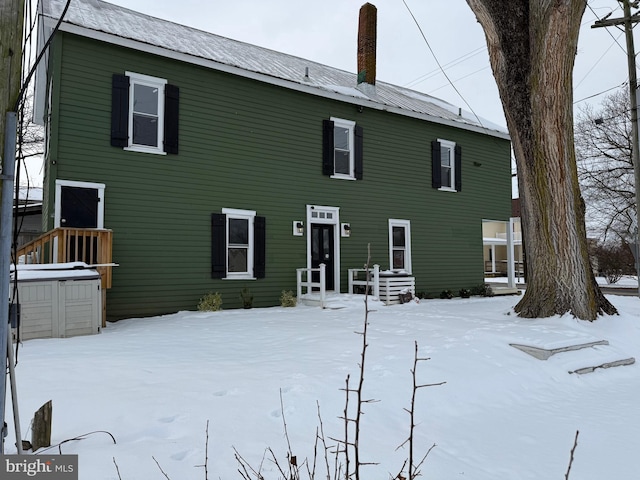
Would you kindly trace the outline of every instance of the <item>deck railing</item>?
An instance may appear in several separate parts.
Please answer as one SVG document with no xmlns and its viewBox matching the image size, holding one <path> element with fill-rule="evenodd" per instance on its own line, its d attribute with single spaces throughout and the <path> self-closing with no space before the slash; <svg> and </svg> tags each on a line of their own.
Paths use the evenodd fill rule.
<svg viewBox="0 0 640 480">
<path fill-rule="evenodd" d="M 112 230 L 59 227 L 44 234 L 18 249 L 16 262 L 20 263 L 33 264 L 43 264 L 77 262 L 83 262 L 95 267 L 101 276 L 103 291 L 112 287 Z"/>
<path fill-rule="evenodd" d="M 360 293 L 360 291 L 356 292 L 354 287 L 365 287 L 358 289 L 364 292 L 368 290 L 368 293 L 377 298 L 380 296 L 380 266 L 376 263 L 373 268 L 365 269 L 348 269 L 348 290 L 350 294 Z"/>
</svg>

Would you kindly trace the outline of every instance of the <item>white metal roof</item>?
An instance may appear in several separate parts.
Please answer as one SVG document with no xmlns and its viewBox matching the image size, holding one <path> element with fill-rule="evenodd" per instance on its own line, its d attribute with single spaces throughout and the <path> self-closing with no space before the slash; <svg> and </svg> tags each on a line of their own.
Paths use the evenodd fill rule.
<svg viewBox="0 0 640 480">
<path fill-rule="evenodd" d="M 157 18 L 99 0 L 73 0 L 64 18 L 61 30 L 144 51 L 252 78 L 284 87 L 355 104 L 479 132 L 509 140 L 508 132 L 502 127 L 483 119 L 479 121 L 474 115 L 444 101 L 423 93 L 383 82 L 377 81 L 374 89 L 358 89 L 356 74 L 290 55 L 234 40 Z M 52 27 L 59 18 L 68 0 L 42 0 L 41 9 L 46 24 Z"/>
</svg>

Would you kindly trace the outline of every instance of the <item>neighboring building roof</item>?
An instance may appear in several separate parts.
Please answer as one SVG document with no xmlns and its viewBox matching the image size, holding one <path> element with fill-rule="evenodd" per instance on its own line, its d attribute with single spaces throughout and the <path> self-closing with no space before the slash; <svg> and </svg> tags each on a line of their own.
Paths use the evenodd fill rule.
<svg viewBox="0 0 640 480">
<path fill-rule="evenodd" d="M 358 78 L 355 74 L 290 55 L 230 39 L 153 17 L 99 0 L 73 0 L 61 25 L 61 30 L 144 51 L 197 64 L 297 90 L 342 101 L 475 131 L 502 138 L 510 139 L 505 128 L 483 119 L 479 121 L 474 115 L 429 95 L 383 82 L 377 81 L 374 90 L 356 88 Z M 41 11 L 51 28 L 59 18 L 68 0 L 41 0 Z"/>
<path fill-rule="evenodd" d="M 43 200 L 43 187 L 24 186 L 19 187 L 19 203 L 24 204 L 35 204 L 33 203 L 41 204 Z"/>
</svg>

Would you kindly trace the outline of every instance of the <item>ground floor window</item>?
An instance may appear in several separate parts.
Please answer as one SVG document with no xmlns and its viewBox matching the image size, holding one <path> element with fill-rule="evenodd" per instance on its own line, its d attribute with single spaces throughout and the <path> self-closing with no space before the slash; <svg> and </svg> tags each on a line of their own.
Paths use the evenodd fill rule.
<svg viewBox="0 0 640 480">
<path fill-rule="evenodd" d="M 255 211 L 243 210 L 228 208 L 223 208 L 220 214 L 212 214 L 212 235 L 213 239 L 212 262 L 212 278 L 241 279 L 252 279 L 264 277 L 265 263 L 265 218 L 257 216 Z"/>
</svg>

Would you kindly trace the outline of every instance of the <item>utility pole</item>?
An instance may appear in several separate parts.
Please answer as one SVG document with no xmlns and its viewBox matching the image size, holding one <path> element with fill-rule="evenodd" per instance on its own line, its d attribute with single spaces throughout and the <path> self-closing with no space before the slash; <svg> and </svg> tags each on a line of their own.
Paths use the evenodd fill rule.
<svg viewBox="0 0 640 480">
<path fill-rule="evenodd" d="M 620 18 L 610 19 L 607 17 L 594 23 L 593 28 L 616 26 L 624 25 L 627 49 L 629 80 L 630 101 L 632 130 L 632 162 L 634 167 L 635 187 L 636 218 L 635 241 L 635 260 L 636 272 L 638 280 L 638 295 L 640 298 L 640 243 L 638 235 L 638 231 L 640 228 L 640 152 L 638 114 L 638 100 L 637 91 L 638 87 L 633 32 L 633 25 L 640 21 L 640 13 L 631 14 L 631 7 L 635 8 L 639 8 L 640 1 L 618 0 L 623 6 L 624 17 Z"/>
<path fill-rule="evenodd" d="M 22 48 L 24 15 L 24 0 L 0 0 L 0 150 L 2 170 L 0 174 L 0 338 L 0 453 L 4 453 L 6 386 L 6 365 L 8 348 L 13 348 L 8 343 L 9 329 L 9 283 L 11 255 L 12 214 L 15 158 L 15 144 L 17 131 L 16 114 L 15 110 L 21 87 Z"/>
</svg>

